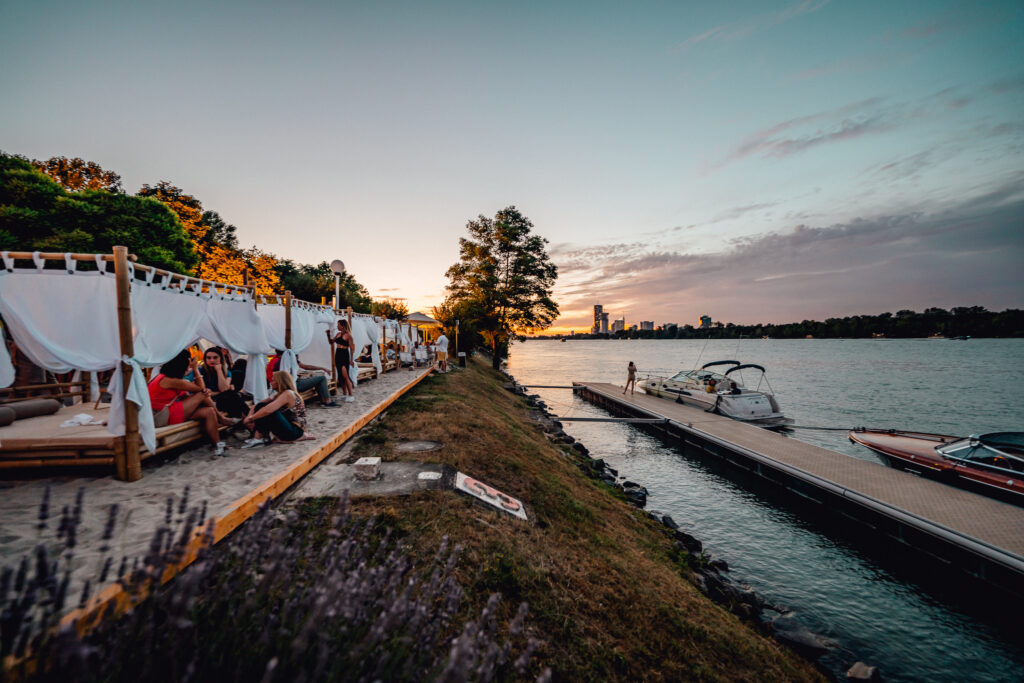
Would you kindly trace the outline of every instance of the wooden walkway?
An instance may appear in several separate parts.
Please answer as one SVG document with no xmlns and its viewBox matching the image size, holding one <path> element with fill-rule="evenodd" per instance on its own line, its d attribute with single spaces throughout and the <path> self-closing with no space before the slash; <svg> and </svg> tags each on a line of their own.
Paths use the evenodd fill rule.
<svg viewBox="0 0 1024 683">
<path fill-rule="evenodd" d="M 118 555 L 143 558 L 170 496 L 177 506 L 184 484 L 190 485 L 192 503 L 208 502 L 214 544 L 220 541 L 252 516 L 262 504 L 281 495 L 394 402 L 430 375 L 431 367 L 413 371 L 392 372 L 356 389 L 356 402 L 334 409 L 310 409 L 310 431 L 317 431 L 317 439 L 247 451 L 232 447 L 225 458 L 214 457 L 203 447 L 167 463 L 149 466 L 144 479 L 128 484 L 107 476 L 84 475 L 42 476 L 5 482 L 0 511 L 7 535 L 0 540 L 0 559 L 4 565 L 14 565 L 21 556 L 30 553 L 39 537 L 35 529 L 38 506 L 44 489 L 51 488 L 55 506 L 72 499 L 80 486 L 86 495 L 82 526 L 78 531 L 78 544 L 70 594 L 78 594 L 85 579 L 94 577 L 101 555 L 97 549 L 111 503 L 116 503 L 120 512 L 113 542 Z M 98 589 L 84 606 L 65 615 L 61 623 L 74 624 L 83 633 L 94 626 L 107 608 L 118 612 L 131 607 L 130 596 L 117 582 Z M 205 541 L 205 528 L 195 528 L 184 559 L 165 573 L 165 582 L 193 561 Z"/>
<path fill-rule="evenodd" d="M 574 383 L 574 388 L 586 398 L 612 404 L 624 410 L 650 417 L 667 419 L 672 427 L 703 442 L 724 448 L 760 467 L 768 467 L 853 502 L 874 514 L 880 514 L 1003 567 L 1024 577 L 1024 509 L 886 466 L 848 456 L 702 410 L 644 394 L 623 395 L 621 387 L 605 383 Z"/>
</svg>

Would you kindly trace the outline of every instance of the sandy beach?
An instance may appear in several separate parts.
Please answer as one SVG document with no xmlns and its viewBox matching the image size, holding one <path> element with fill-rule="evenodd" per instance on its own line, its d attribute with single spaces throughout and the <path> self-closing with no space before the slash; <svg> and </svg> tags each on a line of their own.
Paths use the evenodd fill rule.
<svg viewBox="0 0 1024 683">
<path fill-rule="evenodd" d="M 97 577 L 107 555 L 112 557 L 115 571 L 125 556 L 130 562 L 145 555 L 155 530 L 165 522 L 169 500 L 172 504 L 172 527 L 179 531 L 188 513 L 180 509 L 184 492 L 188 486 L 188 508 L 206 504 L 207 516 L 219 517 L 232 508 L 235 502 L 282 470 L 319 448 L 328 438 L 344 430 L 396 392 L 417 380 L 427 369 L 393 371 L 377 379 L 362 382 L 355 390 L 355 401 L 336 408 L 323 408 L 315 401 L 308 407 L 308 432 L 317 438 L 287 445 L 279 444 L 248 450 L 239 449 L 241 441 L 230 439 L 225 457 L 216 457 L 205 444 L 169 457 L 156 457 L 143 462 L 143 479 L 129 484 L 116 479 L 112 469 L 96 468 L 94 472 L 59 474 L 39 472 L 39 476 L 0 481 L 0 561 L 5 566 L 15 566 L 41 542 L 56 552 L 65 547 L 57 534 L 63 506 L 73 509 L 79 490 L 84 489 L 81 521 L 72 558 L 62 557 L 59 571 L 72 570 L 69 608 L 76 606 L 85 580 Z M 106 555 L 99 550 L 112 505 L 117 505 L 117 524 Z M 39 508 L 47 485 L 51 486 L 50 510 L 45 529 L 39 529 Z M 116 577 L 112 571 L 108 583 Z"/>
</svg>

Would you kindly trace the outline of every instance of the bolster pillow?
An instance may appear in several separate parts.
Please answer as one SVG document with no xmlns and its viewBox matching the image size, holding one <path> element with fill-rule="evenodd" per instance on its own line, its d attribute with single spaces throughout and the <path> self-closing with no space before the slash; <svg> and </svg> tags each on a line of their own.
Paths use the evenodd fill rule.
<svg viewBox="0 0 1024 683">
<path fill-rule="evenodd" d="M 16 418 L 15 411 L 9 407 L 4 406 L 0 406 L 0 426 L 5 426 L 11 424 Z"/>
<path fill-rule="evenodd" d="M 12 403 L 7 406 L 15 413 L 15 419 L 18 420 L 34 417 L 54 414 L 60 409 L 61 405 L 57 400 L 51 399 L 34 399 Z"/>
</svg>

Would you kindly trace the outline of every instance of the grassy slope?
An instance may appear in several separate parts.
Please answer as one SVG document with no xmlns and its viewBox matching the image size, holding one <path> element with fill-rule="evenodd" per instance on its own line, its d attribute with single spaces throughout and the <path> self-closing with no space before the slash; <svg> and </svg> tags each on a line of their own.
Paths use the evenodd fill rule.
<svg viewBox="0 0 1024 683">
<path fill-rule="evenodd" d="M 353 514 L 383 514 L 387 523 L 403 532 L 414 553 L 430 556 L 444 534 L 463 547 L 457 575 L 469 594 L 467 609 L 477 612 L 492 591 L 502 592 L 506 617 L 512 614 L 520 601 L 528 601 L 533 635 L 545 641 L 536 658 L 540 667 L 551 666 L 557 678 L 586 679 L 820 680 L 810 665 L 759 634 L 704 597 L 683 575 L 687 571 L 671 560 L 672 545 L 660 526 L 613 495 L 610 488 L 586 478 L 556 446 L 548 442 L 527 419 L 525 402 L 502 389 L 503 379 L 482 364 L 470 363 L 469 370 L 430 378 L 392 407 L 385 418 L 363 436 L 358 455 L 381 455 L 385 460 L 400 459 L 391 446 L 400 440 L 429 439 L 443 442 L 446 447 L 420 458 L 447 463 L 525 501 L 531 524 L 488 509 L 455 492 L 430 492 L 409 497 L 353 501 Z"/>
</svg>

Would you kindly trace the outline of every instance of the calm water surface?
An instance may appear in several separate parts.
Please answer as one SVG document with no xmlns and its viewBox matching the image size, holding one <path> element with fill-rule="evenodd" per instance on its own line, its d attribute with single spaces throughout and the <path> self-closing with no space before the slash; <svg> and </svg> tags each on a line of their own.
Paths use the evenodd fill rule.
<svg viewBox="0 0 1024 683">
<path fill-rule="evenodd" d="M 1024 680 L 1024 629 L 1017 614 L 1011 625 L 978 609 L 978 599 L 961 595 L 954 586 L 938 589 L 915 582 L 913 572 L 885 556 L 885 551 L 829 531 L 782 503 L 774 504 L 760 491 L 667 442 L 624 424 L 565 422 L 565 429 L 624 476 L 645 485 L 650 491 L 647 508 L 670 514 L 682 527 L 703 540 L 710 553 L 729 562 L 733 577 L 755 588 L 772 603 L 795 611 L 805 625 L 837 641 L 838 651 L 822 662 L 839 674 L 856 658 L 879 666 L 886 680 Z M 653 340 L 649 341 L 532 341 L 514 344 L 508 370 L 523 384 L 565 384 L 580 380 L 624 383 L 627 362 L 636 362 L 642 378 L 646 371 L 676 371 L 714 360 L 731 359 L 764 365 L 782 409 L 800 425 L 826 427 L 889 427 L 962 435 L 1024 428 L 1020 388 L 1024 383 L 1024 340 L 769 340 L 715 341 Z M 862 459 L 876 461 L 871 452 L 848 442 L 845 432 L 797 429 L 791 436 Z M 564 416 L 605 414 L 566 390 L 537 389 L 553 413 Z M 756 384 L 756 373 L 745 376 L 747 385 Z"/>
</svg>

